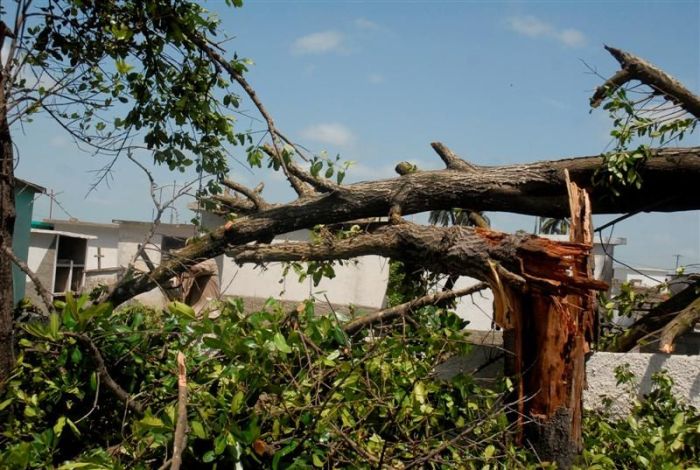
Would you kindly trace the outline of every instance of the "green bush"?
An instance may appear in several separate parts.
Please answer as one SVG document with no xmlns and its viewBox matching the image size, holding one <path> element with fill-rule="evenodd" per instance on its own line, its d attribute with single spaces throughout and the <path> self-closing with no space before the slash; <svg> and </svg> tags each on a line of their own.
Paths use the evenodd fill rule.
<svg viewBox="0 0 700 470">
<path fill-rule="evenodd" d="M 175 356 L 179 350 L 187 355 L 189 429 L 184 468 L 230 468 L 239 460 L 251 468 L 307 468 L 318 467 L 375 468 L 379 465 L 480 468 L 523 459 L 508 442 L 509 425 L 503 412 L 502 394 L 478 386 L 466 375 L 445 383 L 434 378 L 433 367 L 449 356 L 469 351 L 461 319 L 443 309 L 425 308 L 412 321 L 348 337 L 336 317 L 315 315 L 313 302 L 302 303 L 296 311 L 286 312 L 277 302 L 269 301 L 263 310 L 246 314 L 240 300 L 223 303 L 221 317 L 215 320 L 196 320 L 189 306 L 173 303 L 167 312 L 157 313 L 139 307 L 114 313 L 107 306 L 84 308 L 85 299 L 69 299 L 61 313 L 52 315 L 49 322 L 22 325 L 17 369 L 0 400 L 2 429 L 0 468 L 157 468 L 171 456 L 177 397 Z M 101 353 L 113 379 L 146 408 L 142 416 L 125 407 L 100 379 L 90 347 L 78 338 L 88 334 Z"/>
<path fill-rule="evenodd" d="M 618 385 L 626 387 L 632 406 L 628 417 L 613 417 L 610 412 L 586 414 L 583 424 L 585 449 L 581 457 L 583 468 L 598 469 L 677 469 L 700 468 L 700 413 L 696 408 L 678 401 L 672 393 L 672 379 L 663 371 L 652 376 L 652 391 L 644 397 L 637 397 L 632 384 L 634 377 L 629 371 L 629 367 L 619 367 L 616 371 Z"/>
<path fill-rule="evenodd" d="M 433 375 L 434 366 L 453 355 L 469 352 L 463 321 L 445 309 L 422 308 L 408 319 L 348 337 L 335 315 L 318 316 L 311 301 L 290 312 L 271 299 L 260 311 L 246 312 L 240 299 L 221 304 L 221 316 L 215 320 L 196 320 L 191 307 L 174 302 L 164 313 L 136 307 L 115 312 L 107 305 L 88 306 L 85 298 L 68 300 L 48 321 L 20 324 L 17 369 L 0 397 L 0 468 L 119 469 L 159 468 L 171 458 L 177 406 L 176 354 L 181 350 L 186 356 L 188 388 L 188 432 L 183 468 L 231 468 L 239 462 L 247 468 L 439 468 L 552 468 L 526 449 L 514 447 L 504 401 L 510 382 L 506 380 L 493 390 L 480 387 L 467 374 L 442 382 Z M 677 402 L 670 392 L 670 380 L 662 374 L 655 378 L 656 388 L 647 398 L 636 400 L 631 417 L 624 419 L 598 413 L 584 417 L 585 449 L 579 463 L 582 468 L 688 468 L 699 459 L 700 417 L 695 409 Z M 144 410 L 140 413 L 117 398 L 99 371 L 91 343 L 98 349 L 111 376 Z M 620 380 L 630 378 L 621 371 Z"/>
</svg>

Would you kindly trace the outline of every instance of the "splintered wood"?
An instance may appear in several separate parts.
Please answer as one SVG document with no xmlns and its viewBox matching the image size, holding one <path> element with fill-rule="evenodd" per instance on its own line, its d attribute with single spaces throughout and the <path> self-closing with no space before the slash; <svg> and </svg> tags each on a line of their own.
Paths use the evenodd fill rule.
<svg viewBox="0 0 700 470">
<path fill-rule="evenodd" d="M 521 442 L 529 441 L 543 460 L 554 460 L 563 468 L 570 467 L 573 456 L 581 449 L 582 394 L 585 384 L 585 358 L 595 337 L 595 290 L 606 289 L 606 284 L 594 279 L 590 255 L 593 239 L 590 202 L 587 193 L 570 180 L 567 171 L 566 178 L 571 211 L 570 242 L 561 242 L 540 238 L 531 238 L 517 247 L 517 255 L 522 264 L 521 273 L 526 282 L 526 289 L 517 288 L 504 282 L 494 269 L 491 282 L 495 298 L 496 322 L 505 329 L 506 345 L 513 354 L 512 360 L 507 362 L 507 372 L 519 378 L 517 387 L 518 409 L 513 418 L 519 424 L 519 438 Z"/>
</svg>

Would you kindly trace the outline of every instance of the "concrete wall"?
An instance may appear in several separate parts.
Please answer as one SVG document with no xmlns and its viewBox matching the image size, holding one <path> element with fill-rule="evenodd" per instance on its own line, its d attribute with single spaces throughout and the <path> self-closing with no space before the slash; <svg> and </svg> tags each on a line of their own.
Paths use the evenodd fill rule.
<svg viewBox="0 0 700 470">
<path fill-rule="evenodd" d="M 615 377 L 615 367 L 629 363 L 630 370 L 636 377 L 636 390 L 638 394 L 647 394 L 651 389 L 651 378 L 653 374 L 663 369 L 667 370 L 674 383 L 673 391 L 676 397 L 700 409 L 700 356 L 693 356 L 641 353 L 617 353 L 595 352 L 587 362 L 587 380 L 588 388 L 584 396 L 584 408 L 593 410 L 603 408 L 603 398 L 613 399 L 612 411 L 623 414 L 630 410 L 631 403 L 628 392 L 621 386 L 617 385 Z"/>
<path fill-rule="evenodd" d="M 322 280 L 316 287 L 310 278 L 300 282 L 297 274 L 291 270 L 284 276 L 284 265 L 280 263 L 268 263 L 261 267 L 249 264 L 240 266 L 227 257 L 221 257 L 216 260 L 219 265 L 222 294 L 227 295 L 265 298 L 272 297 L 285 301 L 300 301 L 315 295 L 320 301 L 325 301 L 325 296 L 333 304 L 349 304 L 377 309 L 382 306 L 388 281 L 388 259 L 376 256 L 366 256 L 334 266 L 335 278 Z M 301 230 L 282 235 L 274 241 L 308 241 L 309 231 Z"/>
<path fill-rule="evenodd" d="M 35 273 L 46 289 L 51 291 L 53 288 L 57 242 L 57 236 L 52 234 L 31 232 L 31 244 L 28 251 L 27 260 L 27 264 L 30 270 Z M 36 292 L 33 282 L 26 275 L 26 285 L 25 296 L 35 305 L 43 309 L 43 302 L 40 296 Z"/>
</svg>

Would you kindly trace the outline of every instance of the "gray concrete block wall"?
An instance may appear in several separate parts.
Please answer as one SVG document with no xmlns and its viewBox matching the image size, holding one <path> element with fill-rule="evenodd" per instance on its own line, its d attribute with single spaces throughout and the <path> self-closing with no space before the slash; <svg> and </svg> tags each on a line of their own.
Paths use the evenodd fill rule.
<svg viewBox="0 0 700 470">
<path fill-rule="evenodd" d="M 629 364 L 631 372 L 635 375 L 636 393 L 641 396 L 650 392 L 652 384 L 651 378 L 656 372 L 665 369 L 674 382 L 673 390 L 676 398 L 694 406 L 700 409 L 700 355 L 671 355 L 659 353 L 618 353 L 596 352 L 589 359 L 587 363 L 587 389 L 584 394 L 584 408 L 591 410 L 603 408 L 604 399 L 608 398 L 612 400 L 611 412 L 623 414 L 629 411 L 631 404 L 630 395 L 623 386 L 618 385 L 615 376 L 615 370 L 619 365 Z"/>
</svg>

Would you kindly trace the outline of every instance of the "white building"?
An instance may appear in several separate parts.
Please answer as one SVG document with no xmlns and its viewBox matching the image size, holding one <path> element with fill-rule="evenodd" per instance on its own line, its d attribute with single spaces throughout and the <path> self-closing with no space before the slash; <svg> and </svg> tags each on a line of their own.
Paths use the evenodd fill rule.
<svg viewBox="0 0 700 470">
<path fill-rule="evenodd" d="M 47 220 L 38 228 L 32 228 L 28 265 L 58 299 L 66 290 L 77 291 L 115 282 L 133 260 L 140 246 L 144 243 L 151 228 L 151 222 L 115 220 L 111 223 L 95 223 L 74 220 Z M 299 302 L 312 296 L 335 305 L 353 305 L 374 310 L 382 307 L 388 278 L 388 260 L 377 256 L 362 257 L 335 267 L 335 278 L 324 279 L 315 287 L 310 277 L 299 283 L 298 275 L 291 270 L 285 275 L 283 263 L 268 263 L 262 267 L 249 264 L 239 266 L 230 258 L 222 255 L 216 258 L 222 295 L 249 297 L 263 299 L 273 297 L 281 300 Z M 190 224 L 160 224 L 146 246 L 145 252 L 147 260 L 139 256 L 135 263 L 136 270 L 146 271 L 148 261 L 157 266 L 170 251 L 184 246 L 186 239 L 197 234 L 197 228 Z M 275 241 L 309 240 L 309 231 L 301 230 L 276 237 Z M 140 298 L 146 303 L 157 304 L 162 303 L 162 294 L 156 292 Z M 39 300 L 28 278 L 27 296 L 39 305 Z"/>
</svg>

